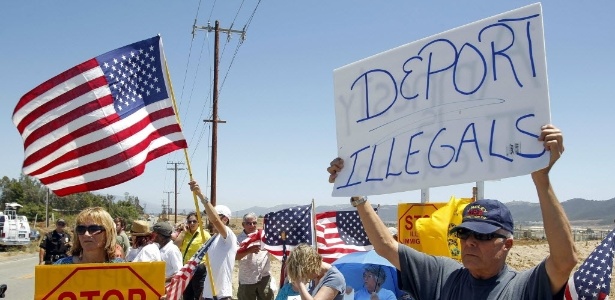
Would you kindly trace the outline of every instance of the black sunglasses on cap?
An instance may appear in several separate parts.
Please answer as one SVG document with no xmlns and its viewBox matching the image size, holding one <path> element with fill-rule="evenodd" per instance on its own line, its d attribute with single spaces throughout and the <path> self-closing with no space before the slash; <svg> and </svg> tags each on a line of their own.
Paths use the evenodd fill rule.
<svg viewBox="0 0 615 300">
<path fill-rule="evenodd" d="M 456 235 L 459 239 L 464 240 L 468 239 L 472 234 L 476 240 L 483 241 L 487 241 L 491 240 L 495 238 L 502 238 L 507 239 L 507 237 L 506 236 L 495 232 L 487 234 L 480 233 L 463 228 L 461 228 L 456 231 Z"/>
<path fill-rule="evenodd" d="M 75 232 L 79 235 L 83 235 L 87 232 L 86 231 L 90 233 L 90 235 L 95 235 L 105 231 L 105 227 L 98 225 L 91 225 L 87 226 L 83 225 L 79 225 L 75 227 Z"/>
</svg>

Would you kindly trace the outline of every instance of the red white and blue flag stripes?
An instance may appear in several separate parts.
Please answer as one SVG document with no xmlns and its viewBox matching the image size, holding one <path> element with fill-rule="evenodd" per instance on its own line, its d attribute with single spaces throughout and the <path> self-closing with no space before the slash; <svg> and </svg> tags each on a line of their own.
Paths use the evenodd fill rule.
<svg viewBox="0 0 615 300">
<path fill-rule="evenodd" d="M 116 49 L 84 62 L 48 80 L 24 95 L 15 107 L 12 119 L 24 142 L 24 153 L 23 173 L 37 178 L 59 196 L 105 188 L 127 181 L 143 173 L 147 162 L 173 151 L 188 147 L 174 112 L 161 38 L 157 36 Z"/>
</svg>

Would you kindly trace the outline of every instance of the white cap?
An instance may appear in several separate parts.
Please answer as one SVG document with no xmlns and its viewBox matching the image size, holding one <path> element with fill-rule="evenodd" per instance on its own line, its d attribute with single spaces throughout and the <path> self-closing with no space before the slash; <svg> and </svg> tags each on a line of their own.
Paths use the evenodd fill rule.
<svg viewBox="0 0 615 300">
<path fill-rule="evenodd" d="M 231 219 L 231 212 L 230 208 L 224 205 L 216 205 L 215 208 L 219 215 L 223 215 L 227 217 L 229 219 Z"/>
<path fill-rule="evenodd" d="M 394 227 L 388 227 L 388 229 L 392 236 L 396 235 L 398 234 L 398 230 Z"/>
</svg>

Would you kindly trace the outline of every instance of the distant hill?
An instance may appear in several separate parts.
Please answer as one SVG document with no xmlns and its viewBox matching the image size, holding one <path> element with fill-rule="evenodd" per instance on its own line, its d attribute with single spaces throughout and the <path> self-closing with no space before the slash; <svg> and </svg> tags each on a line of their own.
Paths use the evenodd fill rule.
<svg viewBox="0 0 615 300">
<path fill-rule="evenodd" d="M 597 225 L 608 225 L 613 224 L 615 217 L 615 198 L 607 200 L 590 200 L 575 198 L 562 202 L 562 205 L 571 223 L 576 226 Z M 542 219 L 540 207 L 539 203 L 533 203 L 521 201 L 506 202 L 512 214 L 516 224 L 526 224 L 541 223 Z M 296 205 L 279 205 L 269 208 L 257 206 L 235 212 L 236 216 L 240 217 L 249 212 L 253 212 L 258 215 L 263 216 L 267 213 L 291 207 Z M 393 223 L 397 222 L 397 205 L 382 205 L 379 209 L 379 215 L 386 223 Z M 337 210 L 350 210 L 355 209 L 349 205 L 316 206 L 316 213 Z"/>
</svg>

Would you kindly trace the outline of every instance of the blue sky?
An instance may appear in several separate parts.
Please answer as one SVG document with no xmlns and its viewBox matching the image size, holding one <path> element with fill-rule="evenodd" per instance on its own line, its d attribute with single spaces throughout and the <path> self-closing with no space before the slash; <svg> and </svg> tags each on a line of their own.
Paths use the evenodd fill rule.
<svg viewBox="0 0 615 300">
<path fill-rule="evenodd" d="M 189 153 L 194 176 L 209 191 L 210 128 L 201 121 L 210 117 L 214 34 L 199 30 L 192 36 L 192 24 L 204 26 L 219 19 L 221 27 L 240 30 L 248 23 L 246 39 L 238 48 L 239 36 L 233 35 L 227 44 L 226 34 L 221 36 L 221 51 L 219 117 L 227 122 L 218 126 L 217 201 L 235 210 L 281 204 L 308 204 L 313 198 L 317 205 L 347 203 L 347 198 L 331 198 L 332 185 L 327 182 L 326 166 L 336 155 L 335 118 L 333 100 L 333 69 L 401 45 L 488 17 L 533 3 L 529 1 L 319 1 L 264 1 L 256 8 L 257 1 L 109 1 L 102 2 L 80 1 L 3 1 L 0 5 L 0 130 L 2 137 L 0 176 L 19 177 L 23 156 L 22 140 L 11 120 L 13 109 L 21 96 L 44 81 L 77 64 L 108 51 L 158 34 L 162 36 L 185 135 L 190 146 Z M 546 1 L 542 2 L 552 121 L 564 131 L 566 152 L 552 172 L 553 183 L 561 202 L 576 197 L 604 201 L 615 197 L 611 180 L 615 162 L 610 155 L 615 147 L 613 135 L 615 105 L 611 89 L 615 80 L 615 68 L 612 14 L 615 4 L 610 1 L 593 1 L 589 4 L 573 1 Z M 159 211 L 161 203 L 174 188 L 174 176 L 168 161 L 184 161 L 183 152 L 179 151 L 149 163 L 143 175 L 128 182 L 98 192 L 120 196 L 129 193 L 146 202 L 148 211 Z M 516 200 L 537 202 L 531 179 L 528 175 L 485 183 L 485 196 L 506 202 Z M 429 189 L 432 202 L 447 201 L 450 196 L 470 197 L 473 183 Z M 371 197 L 374 203 L 420 202 L 420 191 L 412 191 Z M 179 211 L 193 207 L 185 170 L 178 173 Z"/>
</svg>

